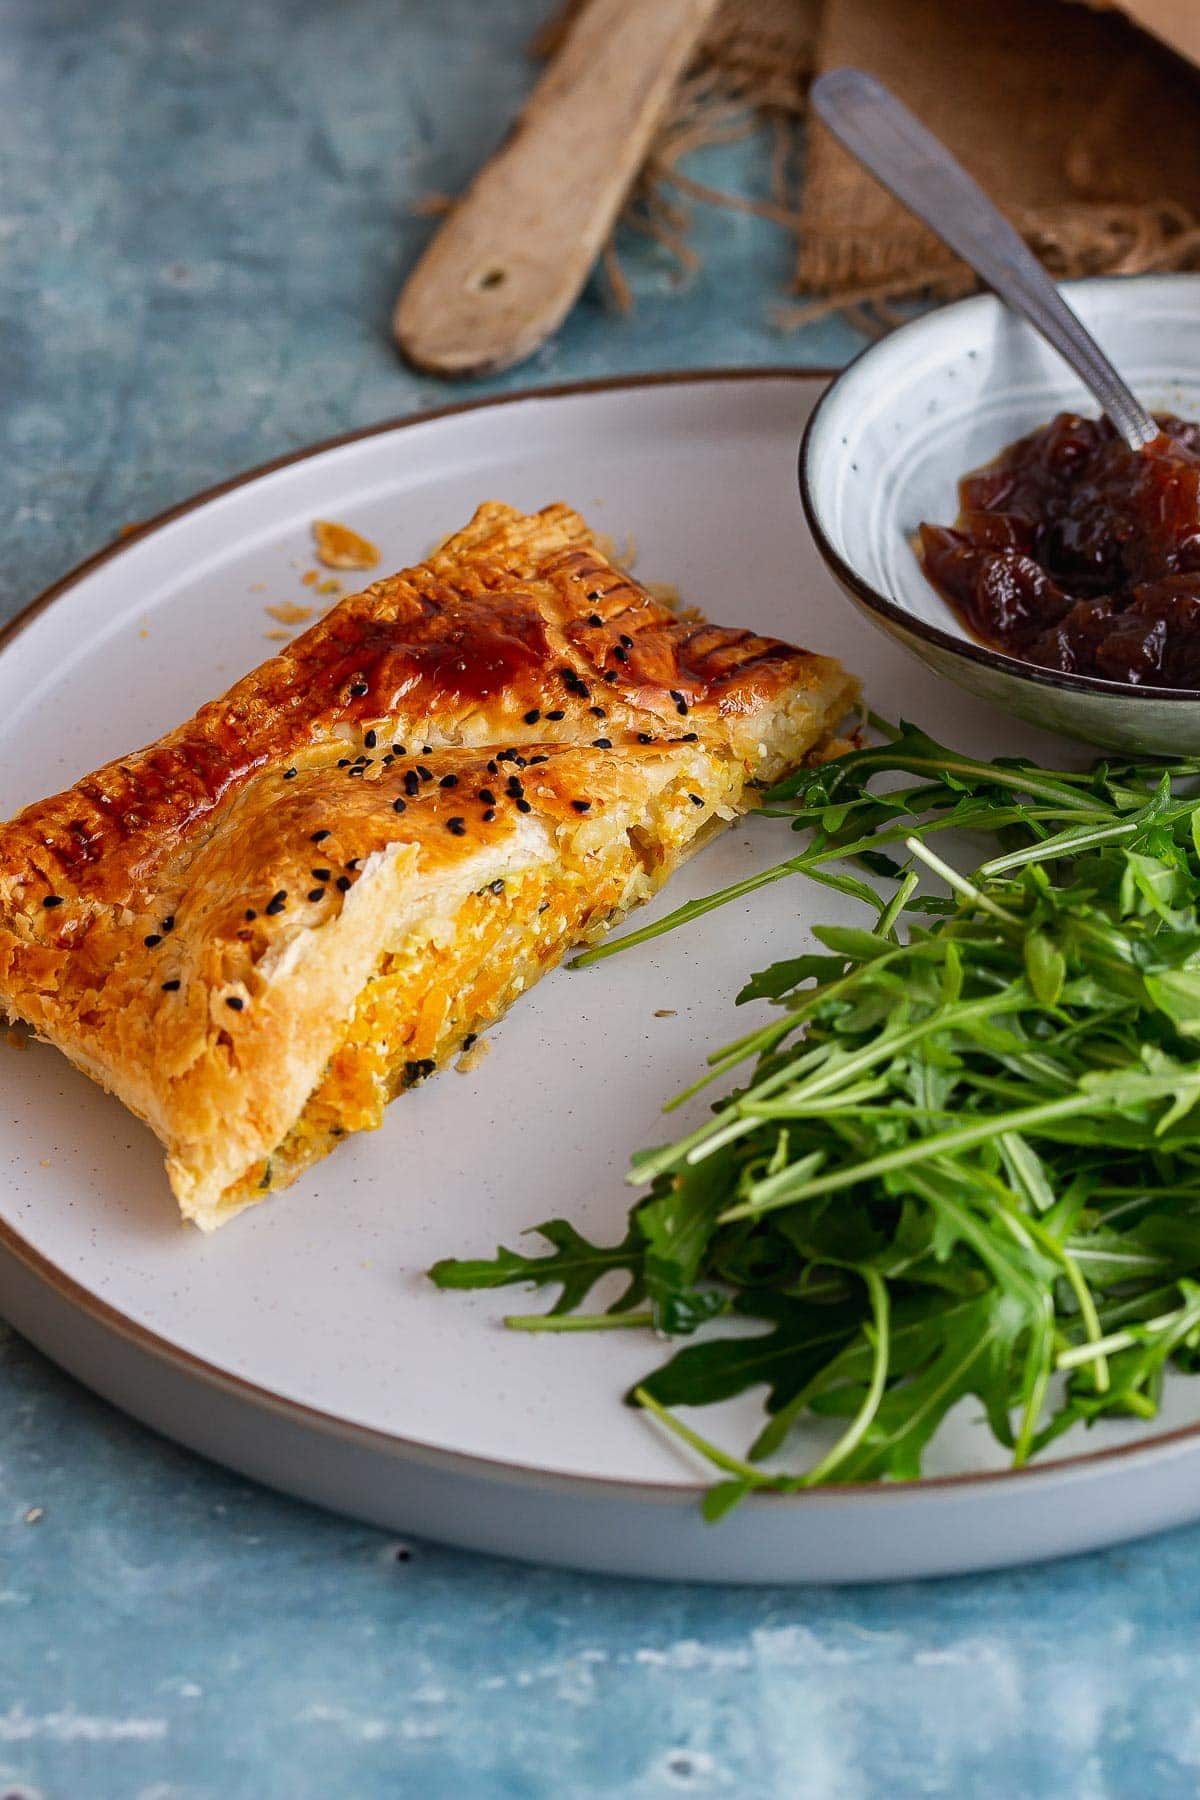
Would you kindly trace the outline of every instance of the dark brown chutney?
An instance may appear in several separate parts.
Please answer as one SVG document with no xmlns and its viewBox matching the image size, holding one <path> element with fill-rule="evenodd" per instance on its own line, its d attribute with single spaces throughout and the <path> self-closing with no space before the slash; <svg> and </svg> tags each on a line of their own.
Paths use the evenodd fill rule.
<svg viewBox="0 0 1200 1800">
<path fill-rule="evenodd" d="M 961 479 L 959 516 L 953 528 L 922 524 L 917 547 L 927 576 L 983 641 L 1043 667 L 1137 685 L 1200 688 L 1200 424 L 1159 414 L 1160 435 L 1140 454 L 1130 450 L 1108 421 L 1064 413 L 1009 447 L 993 463 Z"/>
</svg>

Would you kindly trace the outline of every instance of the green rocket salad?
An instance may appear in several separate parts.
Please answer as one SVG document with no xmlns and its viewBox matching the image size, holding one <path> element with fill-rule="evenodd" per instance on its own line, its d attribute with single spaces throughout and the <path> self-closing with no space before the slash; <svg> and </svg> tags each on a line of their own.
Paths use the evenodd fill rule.
<svg viewBox="0 0 1200 1800">
<path fill-rule="evenodd" d="M 806 837 L 789 860 L 576 959 L 592 963 L 796 872 L 856 897 L 867 908 L 862 929 L 815 927 L 819 948 L 755 973 L 738 998 L 771 1002 L 770 1020 L 713 1056 L 696 1086 L 733 1079 L 698 1130 L 634 1158 L 630 1179 L 642 1188 L 620 1245 L 595 1247 L 563 1219 L 537 1226 L 545 1253 L 438 1263 L 431 1277 L 445 1289 L 533 1282 L 560 1288 L 551 1311 L 508 1321 L 527 1330 L 641 1328 L 685 1341 L 651 1369 L 630 1395 L 720 1472 L 707 1506 L 714 1518 L 748 1491 L 919 1476 L 924 1450 L 949 1410 L 970 1395 L 1017 1466 L 1073 1427 L 1106 1415 L 1154 1416 L 1167 1367 L 1200 1367 L 1200 762 L 1100 762 L 1081 774 L 959 755 L 912 727 L 876 724 L 887 740 L 789 778 L 765 796 L 762 810 Z M 742 1457 L 716 1447 L 676 1413 L 763 1387 L 764 1427 Z M 833 1443 L 814 1465 L 787 1473 L 790 1428 L 806 1416 L 832 1421 Z M 624 1292 L 604 1313 L 586 1311 L 593 1285 L 612 1269 L 626 1274 Z M 751 1322 L 752 1332 L 692 1340 L 698 1326 L 724 1313 Z"/>
</svg>

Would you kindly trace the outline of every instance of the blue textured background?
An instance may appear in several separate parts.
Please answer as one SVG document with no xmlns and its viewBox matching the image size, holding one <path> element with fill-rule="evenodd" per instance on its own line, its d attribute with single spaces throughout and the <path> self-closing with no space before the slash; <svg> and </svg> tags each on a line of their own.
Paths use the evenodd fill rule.
<svg viewBox="0 0 1200 1800">
<path fill-rule="evenodd" d="M 1200 1530 L 1030 1572 L 886 1590 L 704 1591 L 551 1574 L 387 1538 L 254 1489 L 148 1435 L 65 1379 L 0 1324 L 0 1793 L 56 1800 L 295 1800 L 336 1795 L 593 1797 L 966 1795 L 1165 1796 L 1200 1792 Z M 394 292 L 429 229 L 411 205 L 429 190 L 457 190 L 501 135 L 531 78 L 523 48 L 546 0 L 193 0 L 0 0 L 0 481 L 0 619 L 128 522 L 288 447 L 449 397 L 396 362 L 386 328 Z M 785 290 L 790 246 L 772 228 L 734 214 L 697 217 L 704 271 L 678 296 L 667 259 L 640 239 L 627 246 L 638 311 L 622 320 L 590 289 L 560 336 L 527 368 L 470 392 L 659 366 L 844 360 L 857 340 L 838 322 L 779 337 L 769 311 Z M 764 151 L 752 145 L 696 159 L 704 178 L 762 178 Z"/>
</svg>

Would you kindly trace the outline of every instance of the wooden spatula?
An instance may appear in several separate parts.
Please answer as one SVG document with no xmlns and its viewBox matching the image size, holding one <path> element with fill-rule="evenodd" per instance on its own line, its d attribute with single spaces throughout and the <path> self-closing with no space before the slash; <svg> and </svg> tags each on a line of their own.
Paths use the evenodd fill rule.
<svg viewBox="0 0 1200 1800">
<path fill-rule="evenodd" d="M 647 151 L 648 143 L 717 0 L 588 0 L 551 66 L 536 87 L 505 144 L 479 174 L 426 250 L 397 302 L 392 326 L 401 351 L 417 367 L 442 376 L 464 377 L 499 371 L 529 356 L 559 324 L 577 297 Z"/>
</svg>

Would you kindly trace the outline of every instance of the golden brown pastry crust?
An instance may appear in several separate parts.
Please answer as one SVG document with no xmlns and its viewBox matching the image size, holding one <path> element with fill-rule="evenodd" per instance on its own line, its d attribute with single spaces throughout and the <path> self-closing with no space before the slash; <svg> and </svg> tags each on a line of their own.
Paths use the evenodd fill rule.
<svg viewBox="0 0 1200 1800">
<path fill-rule="evenodd" d="M 752 634 L 681 620 L 603 558 L 580 516 L 561 504 L 529 516 L 491 502 L 425 562 L 345 600 L 303 635 L 155 745 L 111 763 L 0 827 L 0 1008 L 31 1025 L 149 1122 L 168 1148 L 168 1173 L 185 1215 L 210 1226 L 258 1195 L 260 1168 L 275 1186 L 330 1144 L 300 1146 L 273 1175 L 268 1159 L 286 1143 L 346 1041 L 371 982 L 415 942 L 437 965 L 458 928 L 488 935 L 470 897 L 539 869 L 537 910 L 518 916 L 488 940 L 527 962 L 526 986 L 570 947 L 653 890 L 704 833 L 738 810 L 748 781 L 773 779 L 833 730 L 856 690 L 837 663 Z M 461 1017 L 450 1011 L 427 1039 L 443 1054 L 513 998 L 513 982 Z M 556 901 L 557 935 L 537 922 L 551 906 Z M 405 1004 L 430 1001 L 408 983 Z"/>
</svg>

